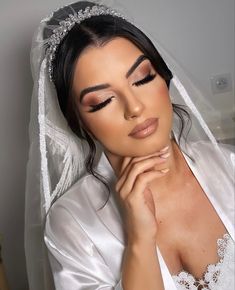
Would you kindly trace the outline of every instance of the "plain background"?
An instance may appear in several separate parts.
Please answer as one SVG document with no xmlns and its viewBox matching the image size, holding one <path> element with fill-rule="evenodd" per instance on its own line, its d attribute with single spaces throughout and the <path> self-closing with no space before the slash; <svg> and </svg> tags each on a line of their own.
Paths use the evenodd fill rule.
<svg viewBox="0 0 235 290">
<path fill-rule="evenodd" d="M 20 0 L 1 0 L 0 5 L 0 182 L 1 186 L 0 193 L 0 233 L 3 237 L 3 256 L 11 289 L 18 290 L 28 290 L 26 275 L 23 240 L 24 224 L 24 194 L 26 165 L 28 152 L 28 129 L 32 83 L 30 71 L 29 55 L 32 35 L 40 20 L 56 8 L 71 2 L 60 0 Z M 160 41 L 178 60 L 211 103 L 222 112 L 222 119 L 212 125 L 219 137 L 233 138 L 232 134 L 234 126 L 233 119 L 235 115 L 234 91 L 222 94 L 212 94 L 210 83 L 210 78 L 215 75 L 230 73 L 233 81 L 234 77 L 234 0 L 177 0 L 151 0 L 147 1 L 129 0 L 118 0 L 119 5 L 132 19 L 136 19 L 138 24 L 156 40 Z M 221 125 L 225 135 L 219 136 Z"/>
</svg>

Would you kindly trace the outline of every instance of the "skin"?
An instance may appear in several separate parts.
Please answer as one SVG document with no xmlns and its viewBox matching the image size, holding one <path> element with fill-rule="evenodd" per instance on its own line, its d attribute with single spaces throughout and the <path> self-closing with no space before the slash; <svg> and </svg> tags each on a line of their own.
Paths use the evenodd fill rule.
<svg viewBox="0 0 235 290">
<path fill-rule="evenodd" d="M 105 153 L 118 178 L 116 188 L 123 205 L 128 243 L 124 265 L 124 283 L 127 289 L 141 289 L 139 285 L 151 281 L 148 289 L 163 289 L 158 262 L 154 254 L 158 245 L 171 274 L 176 274 L 184 268 L 197 277 L 201 277 L 207 265 L 218 261 L 216 249 L 216 240 L 226 232 L 225 228 L 186 162 L 183 155 L 178 146 L 170 137 L 173 111 L 167 86 L 163 78 L 157 74 L 148 59 L 140 63 L 127 79 L 126 73 L 137 59 L 143 54 L 134 44 L 123 38 L 115 38 L 99 47 L 88 47 L 79 58 L 76 65 L 73 83 L 73 91 L 83 127 L 96 139 L 103 145 Z M 137 124 L 144 122 L 147 118 L 158 118 L 159 122 L 157 130 L 151 135 L 142 139 L 134 139 L 129 134 Z M 80 94 L 85 88 L 102 84 L 109 84 L 108 88 L 88 93 L 80 100 Z M 138 281 L 136 287 L 132 288 L 135 280 L 131 278 L 130 268 L 137 275 L 144 272 L 146 276 L 145 281 Z M 92 106 L 105 101 L 110 98 L 111 101 L 103 108 L 94 112 L 90 112 Z M 136 87 L 137 82 L 150 74 L 155 76 L 151 81 Z M 145 269 L 150 263 L 154 269 L 152 273 L 145 273 Z M 148 259 L 139 254 L 144 251 Z M 139 265 L 140 273 L 135 266 Z M 140 264 L 145 259 L 146 264 Z M 158 276 L 157 280 L 153 277 Z"/>
</svg>

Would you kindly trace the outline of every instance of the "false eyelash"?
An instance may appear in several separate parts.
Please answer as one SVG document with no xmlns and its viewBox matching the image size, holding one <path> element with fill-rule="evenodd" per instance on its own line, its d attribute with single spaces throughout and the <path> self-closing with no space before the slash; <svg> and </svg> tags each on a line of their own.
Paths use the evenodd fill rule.
<svg viewBox="0 0 235 290">
<path fill-rule="evenodd" d="M 96 105 L 91 105 L 92 108 L 88 111 L 90 112 L 94 112 L 99 110 L 106 106 L 107 104 L 111 102 L 112 97 L 110 98 L 109 98 L 103 102 Z M 143 85 L 153 80 L 156 76 L 156 74 L 148 74 L 145 78 L 134 83 L 135 86 L 138 86 Z"/>
<path fill-rule="evenodd" d="M 99 110 L 105 106 L 109 103 L 110 103 L 112 98 L 113 97 L 109 98 L 103 102 L 100 103 L 96 105 L 91 105 L 92 109 L 91 107 L 91 111 L 90 109 L 89 112 L 94 112 L 98 110 Z"/>
<path fill-rule="evenodd" d="M 156 76 L 156 74 L 150 74 L 145 77 L 145 78 L 134 83 L 135 86 L 139 86 L 147 83 L 153 80 Z"/>
</svg>

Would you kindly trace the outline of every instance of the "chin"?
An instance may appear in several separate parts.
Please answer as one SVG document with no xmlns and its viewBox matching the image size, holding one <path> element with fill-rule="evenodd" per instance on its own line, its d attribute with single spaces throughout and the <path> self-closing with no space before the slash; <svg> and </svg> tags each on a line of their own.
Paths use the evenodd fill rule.
<svg viewBox="0 0 235 290">
<path fill-rule="evenodd" d="M 150 155 L 155 153 L 161 150 L 170 144 L 170 138 L 168 134 L 167 136 L 159 138 L 159 135 L 156 139 L 156 135 L 154 139 L 150 140 L 150 138 L 146 139 L 136 140 L 139 142 L 134 142 L 136 143 L 131 146 L 126 146 L 122 148 L 125 148 L 125 154 L 123 151 L 121 155 L 123 156 L 136 157 L 140 157 Z M 130 148 L 128 151 L 128 147 Z"/>
</svg>

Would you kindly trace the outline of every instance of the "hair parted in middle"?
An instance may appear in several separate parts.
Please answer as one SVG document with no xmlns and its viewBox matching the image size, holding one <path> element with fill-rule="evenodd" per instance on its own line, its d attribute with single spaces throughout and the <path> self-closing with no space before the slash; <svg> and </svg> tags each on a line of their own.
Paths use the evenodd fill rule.
<svg viewBox="0 0 235 290">
<path fill-rule="evenodd" d="M 81 54 L 86 48 L 91 46 L 95 47 L 99 47 L 104 45 L 111 40 L 117 37 L 121 37 L 127 39 L 142 51 L 145 56 L 149 59 L 157 73 L 164 79 L 169 90 L 171 80 L 173 76 L 172 73 L 150 39 L 138 28 L 126 20 L 122 18 L 109 15 L 94 16 L 83 21 L 79 24 L 75 23 L 73 27 L 63 39 L 58 46 L 53 64 L 53 73 L 52 77 L 57 93 L 60 108 L 73 132 L 81 139 L 85 139 L 88 143 L 90 151 L 86 161 L 86 170 L 101 181 L 107 186 L 104 179 L 93 169 L 96 146 L 91 135 L 81 127 L 81 123 L 72 90 L 72 86 L 76 62 Z M 183 134 L 184 129 L 189 127 L 185 125 L 191 122 L 190 116 L 185 107 L 181 105 L 172 104 L 174 113 L 176 114 L 179 120 L 180 131 L 179 138 L 179 142 Z M 86 1 L 80 1 L 71 5 L 75 12 L 97 4 Z M 58 24 L 64 17 L 63 8 L 54 13 L 53 17 L 48 22 L 49 25 Z M 49 32 L 44 30 L 45 37 L 50 37 Z"/>
</svg>

